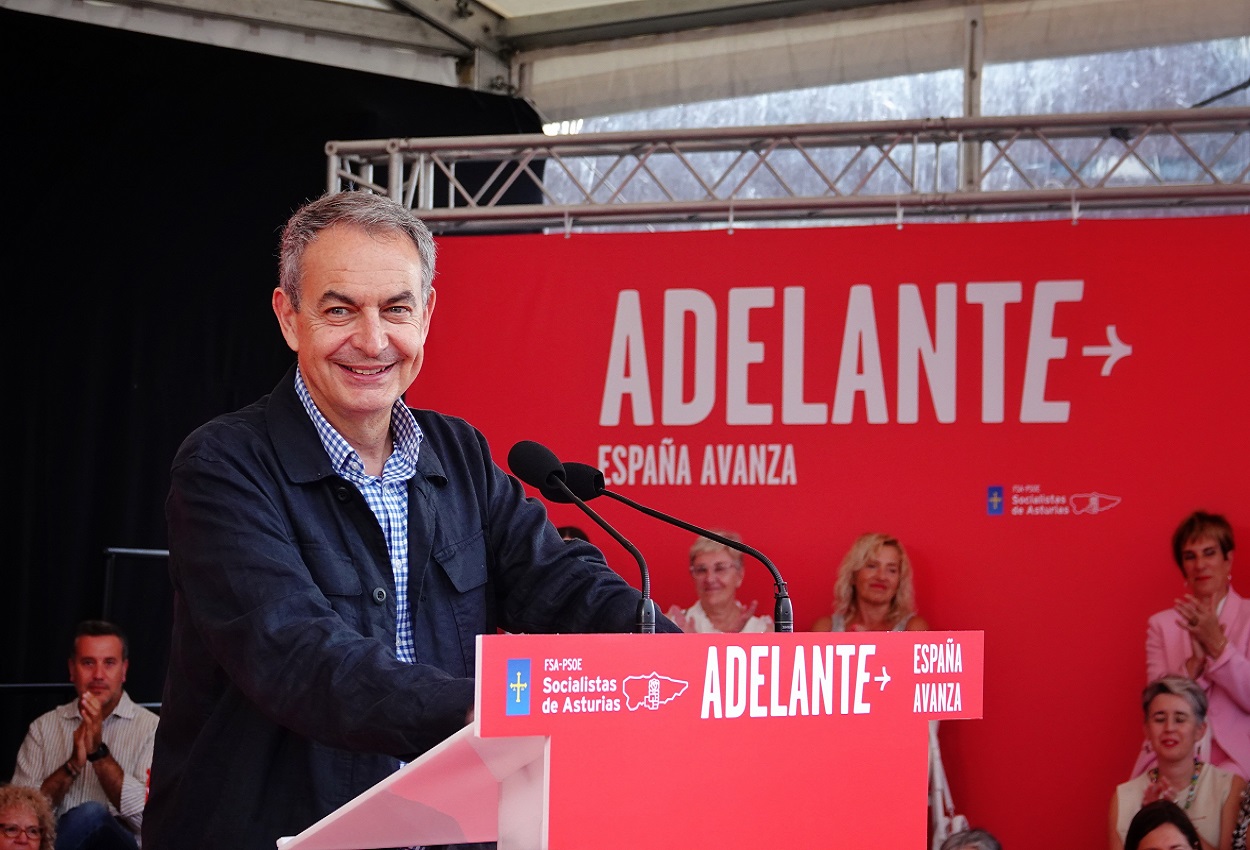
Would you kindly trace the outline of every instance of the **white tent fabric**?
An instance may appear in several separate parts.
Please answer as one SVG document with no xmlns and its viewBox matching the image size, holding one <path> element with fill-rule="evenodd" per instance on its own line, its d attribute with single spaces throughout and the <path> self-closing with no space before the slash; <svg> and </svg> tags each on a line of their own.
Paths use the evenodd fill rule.
<svg viewBox="0 0 1250 850">
<path fill-rule="evenodd" d="M 428 0 L 346 0 L 342 2 L 223 0 L 0 0 L 0 7 L 446 85 L 467 85 L 489 91 L 511 91 L 529 100 L 546 120 L 555 121 L 709 100 L 964 67 L 975 45 L 979 61 L 991 63 L 1101 52 L 1250 35 L 1250 0 L 960 0 L 902 0 L 871 6 L 857 0 L 834 4 L 851 8 L 667 32 L 610 40 L 575 42 L 564 46 L 519 50 L 509 57 L 510 67 L 481 51 L 452 55 L 453 39 L 419 17 Z M 608 16 L 621 9 L 636 15 L 646 1 L 606 3 L 602 0 L 492 0 L 478 9 L 503 21 L 555 20 L 570 10 Z M 688 0 L 678 6 L 716 10 L 718 3 Z M 464 72 L 466 54 L 479 57 L 471 73 Z M 742 5 L 741 0 L 719 0 L 726 11 Z"/>
<path fill-rule="evenodd" d="M 1004 62 L 1250 35 L 1250 3 L 1245 0 L 1194 0 L 1180 5 L 1172 0 L 1014 0 L 971 5 L 955 0 L 921 0 L 802 18 L 522 53 L 515 61 L 521 66 L 521 91 L 551 120 L 636 110 L 672 104 L 788 90 L 962 67 L 969 48 L 969 20 L 978 16 L 984 29 L 984 62 Z"/>
<path fill-rule="evenodd" d="M 320 28 L 314 32 L 256 22 L 250 23 L 240 18 L 219 18 L 138 4 L 75 0 L 0 0 L 0 8 L 43 15 L 221 47 L 231 48 L 336 67 L 365 71 L 405 79 L 450 86 L 458 85 L 454 57 L 433 54 L 377 43 L 346 32 L 338 36 Z"/>
</svg>

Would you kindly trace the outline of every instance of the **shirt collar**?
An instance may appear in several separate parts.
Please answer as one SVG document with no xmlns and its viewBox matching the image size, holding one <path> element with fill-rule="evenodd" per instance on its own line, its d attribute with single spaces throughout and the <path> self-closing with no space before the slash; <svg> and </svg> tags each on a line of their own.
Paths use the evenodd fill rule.
<svg viewBox="0 0 1250 850">
<path fill-rule="evenodd" d="M 123 691 L 118 704 L 114 709 L 110 716 L 117 716 L 128 719 L 134 718 L 137 714 L 137 706 L 129 696 L 127 692 Z"/>
<path fill-rule="evenodd" d="M 323 415 L 314 402 L 303 379 L 301 370 L 297 366 L 295 374 L 295 387 L 297 395 L 313 423 L 335 471 L 341 475 L 354 474 L 363 474 L 363 464 L 357 452 Z M 394 451 L 404 463 L 409 477 L 416 468 L 423 434 L 410 410 L 401 398 L 395 401 L 392 409 L 391 426 L 395 447 Z"/>
</svg>

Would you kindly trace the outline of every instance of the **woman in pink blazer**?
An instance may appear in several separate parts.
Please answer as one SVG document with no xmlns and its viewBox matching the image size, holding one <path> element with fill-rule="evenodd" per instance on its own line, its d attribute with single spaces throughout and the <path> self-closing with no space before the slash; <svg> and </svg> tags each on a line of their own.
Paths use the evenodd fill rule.
<svg viewBox="0 0 1250 850">
<path fill-rule="evenodd" d="M 1153 615 L 1148 622 L 1146 649 L 1148 682 L 1168 674 L 1184 675 L 1196 681 L 1209 698 L 1209 752 L 1203 754 L 1208 762 L 1250 780 L 1250 601 L 1238 595 L 1231 584 L 1234 544 L 1232 528 L 1223 516 L 1198 511 L 1181 523 L 1173 537 L 1173 555 L 1186 583 L 1186 593 L 1175 601 L 1173 607 Z M 1138 775 L 1154 763 L 1154 754 L 1145 746 L 1132 775 Z"/>
</svg>

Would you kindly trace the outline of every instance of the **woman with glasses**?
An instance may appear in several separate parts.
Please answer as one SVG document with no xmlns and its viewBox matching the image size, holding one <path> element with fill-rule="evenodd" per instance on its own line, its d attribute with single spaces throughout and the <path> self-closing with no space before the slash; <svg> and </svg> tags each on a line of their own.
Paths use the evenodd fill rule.
<svg viewBox="0 0 1250 850">
<path fill-rule="evenodd" d="M 699 600 L 686 610 L 674 605 L 665 615 L 684 631 L 690 633 L 761 633 L 774 631 L 774 623 L 771 617 L 764 615 L 755 615 L 756 601 L 746 605 L 737 600 L 737 592 L 743 581 L 743 566 L 741 553 L 719 542 L 700 536 L 692 544 L 689 555 L 690 571 Z M 742 538 L 734 531 L 716 530 L 714 534 L 740 544 Z"/>
<path fill-rule="evenodd" d="M 22 848 L 26 850 L 52 850 L 55 842 L 55 821 L 50 802 L 39 790 L 7 784 L 0 787 L 0 850 L 11 848 Z"/>
<path fill-rule="evenodd" d="M 916 611 L 911 567 L 905 549 L 895 537 L 882 533 L 868 533 L 858 538 L 842 561 L 835 583 L 833 614 L 819 619 L 812 627 L 812 631 L 904 631 L 927 630 L 929 625 Z"/>
</svg>

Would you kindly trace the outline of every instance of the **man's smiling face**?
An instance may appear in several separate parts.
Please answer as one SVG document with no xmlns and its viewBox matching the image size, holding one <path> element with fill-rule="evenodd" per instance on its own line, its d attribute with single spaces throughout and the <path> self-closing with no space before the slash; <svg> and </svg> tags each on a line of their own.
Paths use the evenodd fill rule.
<svg viewBox="0 0 1250 850">
<path fill-rule="evenodd" d="M 322 231 L 303 253 L 300 310 L 295 310 L 280 288 L 274 292 L 273 305 L 288 345 L 297 353 L 302 376 L 316 405 L 335 428 L 345 435 L 378 422 L 380 417 L 388 422 L 391 408 L 414 381 L 422 366 L 424 345 L 435 300 L 433 291 L 427 304 L 421 304 L 421 261 L 416 248 L 403 234 L 371 234 L 352 224 L 337 224 Z"/>
</svg>

